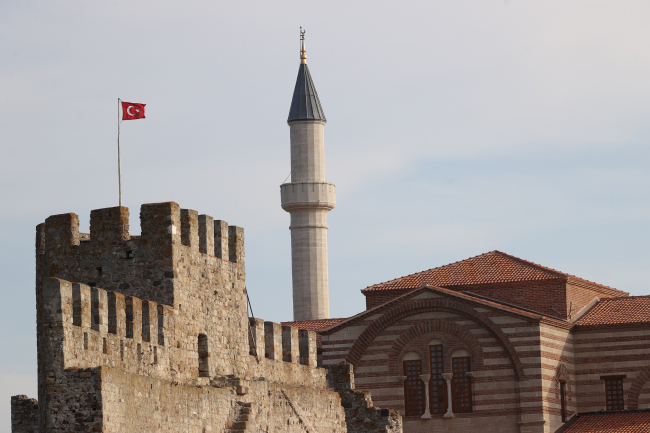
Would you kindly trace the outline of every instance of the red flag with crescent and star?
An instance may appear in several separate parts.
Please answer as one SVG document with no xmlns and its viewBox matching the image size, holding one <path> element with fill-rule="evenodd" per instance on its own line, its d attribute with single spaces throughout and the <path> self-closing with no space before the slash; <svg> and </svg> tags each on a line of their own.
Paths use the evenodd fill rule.
<svg viewBox="0 0 650 433">
<path fill-rule="evenodd" d="M 145 104 L 133 103 L 121 101 L 123 114 L 122 120 L 133 120 L 138 119 L 145 118 Z"/>
</svg>

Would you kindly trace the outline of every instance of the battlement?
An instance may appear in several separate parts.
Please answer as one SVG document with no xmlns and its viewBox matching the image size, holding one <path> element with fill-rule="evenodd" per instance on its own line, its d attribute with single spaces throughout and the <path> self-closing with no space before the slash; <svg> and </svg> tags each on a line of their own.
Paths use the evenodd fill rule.
<svg viewBox="0 0 650 433">
<path fill-rule="evenodd" d="M 198 215 L 197 211 L 180 208 L 174 201 L 165 203 L 145 204 L 141 205 L 141 236 L 129 236 L 129 209 L 125 207 L 117 207 L 92 210 L 90 218 L 90 234 L 79 233 L 79 216 L 73 213 L 54 215 L 47 218 L 45 222 L 37 226 L 36 254 L 44 254 L 58 251 L 62 248 L 90 243 L 93 250 L 107 249 L 111 245 L 120 244 L 130 241 L 146 245 L 162 247 L 169 245 L 171 241 L 180 240 L 182 244 L 200 252 L 236 263 L 243 258 L 243 229 L 235 226 L 229 226 L 225 221 L 217 220 L 207 215 Z M 124 256 L 123 259 L 132 259 L 136 257 Z"/>
<path fill-rule="evenodd" d="M 92 286 L 101 286 L 109 290 L 153 300 L 159 303 L 173 305 L 178 275 L 178 263 L 194 255 L 194 260 L 219 270 L 235 274 L 236 280 L 244 277 L 244 230 L 207 215 L 198 215 L 197 211 L 181 208 L 174 202 L 143 204 L 140 212 L 141 236 L 129 236 L 129 210 L 125 207 L 106 208 L 90 211 L 90 234 L 79 233 L 79 217 L 73 213 L 49 216 L 44 223 L 37 226 L 36 241 L 37 265 L 37 285 L 46 278 L 53 277 L 82 283 Z"/>
<path fill-rule="evenodd" d="M 86 285 L 53 278 L 49 278 L 45 282 L 39 301 L 39 316 L 49 323 L 51 331 L 58 329 L 63 338 L 48 336 L 49 352 L 60 352 L 63 369 L 84 369 L 104 366 L 120 368 L 136 374 L 168 380 L 185 381 L 200 377 L 213 377 L 224 373 L 210 358 L 217 358 L 213 345 L 227 335 L 213 335 L 205 331 L 192 335 L 187 335 L 183 332 L 182 315 L 169 306 Z M 257 319 L 250 319 L 248 345 L 243 349 L 253 357 L 247 362 L 256 364 L 258 372 L 253 375 L 268 376 L 266 369 L 283 370 L 283 366 L 275 363 L 299 365 L 312 369 L 316 369 L 316 334 L 312 331 L 307 331 Z M 182 364 L 188 368 L 176 368 L 178 360 L 185 360 Z"/>
</svg>

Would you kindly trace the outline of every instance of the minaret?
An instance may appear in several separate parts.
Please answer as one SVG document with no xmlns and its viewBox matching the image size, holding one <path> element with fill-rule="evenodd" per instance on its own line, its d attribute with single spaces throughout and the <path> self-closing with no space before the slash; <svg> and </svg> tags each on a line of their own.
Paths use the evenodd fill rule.
<svg viewBox="0 0 650 433">
<path fill-rule="evenodd" d="M 295 321 L 321 319 L 329 318 L 328 258 L 327 247 L 327 213 L 335 207 L 335 184 L 325 182 L 324 129 L 326 119 L 306 62 L 304 32 L 301 27 L 301 61 L 288 119 L 290 130 L 291 162 L 291 183 L 281 184 L 281 198 L 282 208 L 291 214 L 292 277 L 293 283 L 293 308 Z"/>
</svg>

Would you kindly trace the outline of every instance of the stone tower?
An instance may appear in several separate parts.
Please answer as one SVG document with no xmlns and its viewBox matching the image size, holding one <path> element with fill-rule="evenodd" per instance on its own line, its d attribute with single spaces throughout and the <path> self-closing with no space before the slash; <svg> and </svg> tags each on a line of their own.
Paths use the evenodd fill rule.
<svg viewBox="0 0 650 433">
<path fill-rule="evenodd" d="M 281 184 L 281 198 L 282 208 L 291 214 L 292 275 L 293 285 L 293 303 L 294 321 L 329 318 L 327 231 L 327 213 L 335 207 L 335 184 L 325 182 L 324 131 L 326 119 L 307 65 L 303 31 L 301 35 L 301 61 L 288 119 L 290 130 L 291 160 L 291 183 Z"/>
</svg>

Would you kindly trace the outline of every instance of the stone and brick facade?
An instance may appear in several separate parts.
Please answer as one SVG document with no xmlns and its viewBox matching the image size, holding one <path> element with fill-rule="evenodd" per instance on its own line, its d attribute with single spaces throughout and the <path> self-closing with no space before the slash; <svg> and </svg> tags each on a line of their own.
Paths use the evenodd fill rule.
<svg viewBox="0 0 650 433">
<path fill-rule="evenodd" d="M 356 387 L 369 390 L 378 405 L 396 410 L 402 414 L 404 431 L 410 433 L 435 431 L 536 433 L 555 432 L 575 422 L 577 415 L 602 411 L 619 415 L 614 424 L 619 425 L 628 413 L 631 425 L 641 416 L 630 412 L 650 409 L 650 296 L 629 297 L 627 293 L 529 262 L 500 252 L 494 252 L 372 286 L 362 291 L 367 299 L 367 310 L 347 319 L 334 319 L 319 326 L 318 321 L 288 323 L 294 326 L 317 330 L 322 339 L 321 358 L 325 368 L 345 361 L 354 366 Z"/>
<path fill-rule="evenodd" d="M 141 236 L 129 236 L 129 211 L 125 206 L 91 211 L 90 234 L 79 233 L 77 214 L 52 215 L 36 228 L 37 345 L 38 349 L 38 402 L 19 395 L 12 398 L 12 432 L 68 432 L 72 431 L 137 432 L 321 432 L 344 433 L 348 430 L 347 407 L 356 407 L 355 417 L 363 416 L 363 427 L 356 425 L 354 432 L 379 431 L 401 433 L 401 418 L 396 412 L 374 408 L 368 394 L 351 392 L 354 378 L 348 375 L 348 386 L 339 386 L 340 392 L 328 385 L 326 370 L 317 367 L 317 339 L 316 333 L 248 317 L 245 278 L 244 230 L 169 202 L 141 206 Z"/>
</svg>

